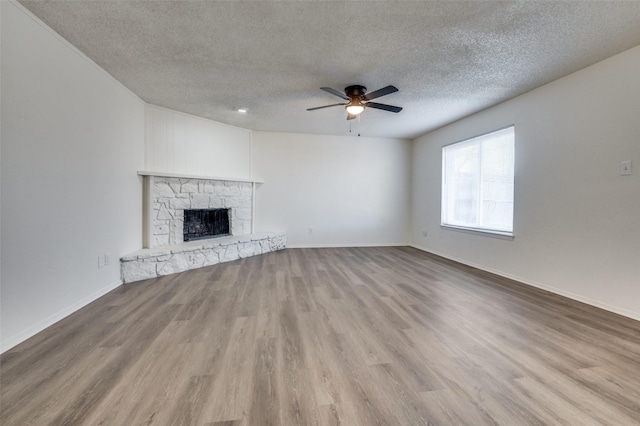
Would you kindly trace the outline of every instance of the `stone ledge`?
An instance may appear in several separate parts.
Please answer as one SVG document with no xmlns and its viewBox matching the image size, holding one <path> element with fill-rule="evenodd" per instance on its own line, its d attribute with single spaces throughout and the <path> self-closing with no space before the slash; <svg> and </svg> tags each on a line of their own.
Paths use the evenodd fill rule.
<svg viewBox="0 0 640 426">
<path fill-rule="evenodd" d="M 280 250 L 286 248 L 286 235 L 279 233 L 257 233 L 251 234 L 224 237 L 213 239 L 193 241 L 185 243 L 141 250 L 121 257 L 121 275 L 124 283 L 132 282 L 214 265 L 220 263 Z"/>
</svg>

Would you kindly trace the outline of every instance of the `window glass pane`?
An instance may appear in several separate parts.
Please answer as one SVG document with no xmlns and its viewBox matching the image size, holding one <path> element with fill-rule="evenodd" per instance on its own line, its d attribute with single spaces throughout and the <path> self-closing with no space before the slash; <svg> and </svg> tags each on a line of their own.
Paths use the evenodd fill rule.
<svg viewBox="0 0 640 426">
<path fill-rule="evenodd" d="M 452 222 L 464 226 L 471 226 L 477 223 L 479 184 L 479 147 L 476 145 L 468 145 L 456 150 L 454 155 L 452 155 L 451 186 L 450 195 L 452 203 L 453 213 Z"/>
<path fill-rule="evenodd" d="M 505 232 L 512 232 L 513 228 L 514 155 L 514 127 L 502 130 L 448 146 L 443 149 L 442 224 Z"/>
</svg>

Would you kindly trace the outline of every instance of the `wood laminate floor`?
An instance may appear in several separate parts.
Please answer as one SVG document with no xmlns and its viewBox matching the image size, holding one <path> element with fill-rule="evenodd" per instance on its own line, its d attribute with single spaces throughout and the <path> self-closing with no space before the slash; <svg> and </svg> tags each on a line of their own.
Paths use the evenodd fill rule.
<svg viewBox="0 0 640 426">
<path fill-rule="evenodd" d="M 640 323 L 409 248 L 385 248 L 292 249 L 120 287 L 1 356 L 1 425 L 457 425 L 640 425 Z"/>
</svg>

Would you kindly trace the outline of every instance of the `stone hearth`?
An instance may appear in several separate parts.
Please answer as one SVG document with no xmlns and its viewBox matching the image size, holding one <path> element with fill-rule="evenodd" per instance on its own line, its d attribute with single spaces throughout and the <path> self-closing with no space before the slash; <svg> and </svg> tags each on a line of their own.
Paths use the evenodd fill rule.
<svg viewBox="0 0 640 426">
<path fill-rule="evenodd" d="M 141 250 L 122 257 L 121 262 L 122 278 L 125 283 L 181 272 L 192 269 L 204 267 L 279 250 L 286 248 L 286 235 L 277 233 L 266 233 L 262 234 L 250 234 L 237 237 L 233 236 L 193 241 L 180 244 Z"/>
</svg>

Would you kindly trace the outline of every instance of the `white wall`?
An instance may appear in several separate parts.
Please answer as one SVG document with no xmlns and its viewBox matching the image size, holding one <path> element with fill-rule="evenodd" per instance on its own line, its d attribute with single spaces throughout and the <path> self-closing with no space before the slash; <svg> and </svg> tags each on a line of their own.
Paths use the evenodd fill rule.
<svg viewBox="0 0 640 426">
<path fill-rule="evenodd" d="M 142 243 L 142 182 L 135 172 L 144 165 L 144 103 L 17 4 L 1 1 L 2 58 L 1 97 L 2 126 L 1 179 L 1 349 L 6 350 L 120 284 L 119 256 L 140 248 Z M 109 264 L 98 269 L 98 255 L 109 254 Z"/>
<path fill-rule="evenodd" d="M 251 131 L 148 104 L 146 110 L 145 170 L 184 174 L 245 179 L 251 179 Z"/>
<path fill-rule="evenodd" d="M 254 177 L 266 182 L 256 190 L 256 231 L 286 231 L 289 247 L 387 245 L 407 245 L 409 241 L 410 165 L 411 144 L 408 140 L 261 132 L 253 132 L 253 157 Z"/>
<path fill-rule="evenodd" d="M 428 134 L 415 141 L 413 157 L 412 242 L 417 247 L 635 318 L 640 320 L 640 46 L 499 105 Z M 510 241 L 440 228 L 441 146 L 515 123 L 516 141 L 516 161 L 514 239 Z M 619 167 L 622 160 L 634 160 L 635 171 L 632 176 L 620 176 Z M 427 238 L 422 236 L 422 230 L 428 230 Z"/>
</svg>

